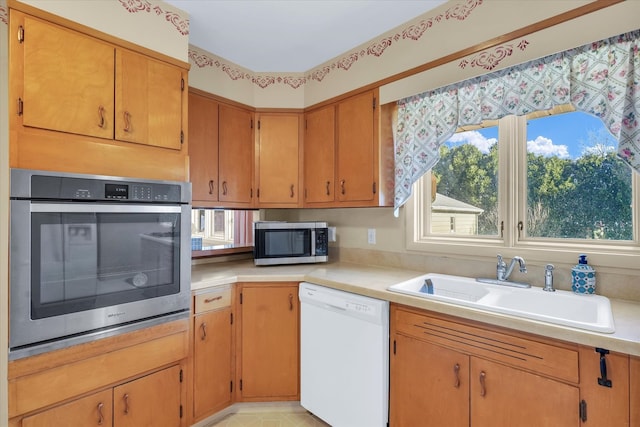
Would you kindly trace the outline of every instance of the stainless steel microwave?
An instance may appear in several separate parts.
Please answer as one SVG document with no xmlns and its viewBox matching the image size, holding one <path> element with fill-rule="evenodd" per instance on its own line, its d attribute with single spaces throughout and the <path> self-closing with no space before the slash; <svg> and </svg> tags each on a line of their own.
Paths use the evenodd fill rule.
<svg viewBox="0 0 640 427">
<path fill-rule="evenodd" d="M 254 222 L 254 265 L 271 265 L 288 264 L 319 263 L 328 261 L 328 224 L 324 222 L 294 222 L 272 221 Z"/>
</svg>

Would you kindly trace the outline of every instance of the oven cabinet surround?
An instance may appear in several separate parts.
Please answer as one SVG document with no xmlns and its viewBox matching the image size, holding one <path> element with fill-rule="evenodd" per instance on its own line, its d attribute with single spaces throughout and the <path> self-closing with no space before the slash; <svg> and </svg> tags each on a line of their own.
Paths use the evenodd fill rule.
<svg viewBox="0 0 640 427">
<path fill-rule="evenodd" d="M 256 116 L 255 175 L 258 207 L 265 208 L 292 208 L 301 207 L 302 198 L 301 193 L 303 176 L 302 171 L 303 158 L 302 153 L 303 148 L 302 144 L 303 116 L 300 112 L 258 112 Z"/>
<path fill-rule="evenodd" d="M 298 282 L 262 282 L 256 283 L 246 282 L 236 284 L 237 330 L 236 359 L 236 400 L 240 402 L 277 401 L 299 400 L 299 315 Z"/>
<path fill-rule="evenodd" d="M 173 427 L 187 425 L 183 413 L 183 405 L 186 400 L 186 388 L 183 381 L 183 369 L 188 353 L 188 319 L 158 325 L 153 327 L 10 362 L 8 367 L 10 427 L 51 427 L 67 425 L 97 425 L 118 427 L 147 425 Z"/>
<path fill-rule="evenodd" d="M 378 103 L 378 89 L 362 92 L 306 112 L 305 117 L 305 150 L 304 157 L 305 207 L 346 207 L 391 206 L 394 201 L 388 183 L 393 183 L 393 166 L 393 139 L 382 138 L 381 123 L 387 123 L 381 117 L 381 109 Z"/>
<path fill-rule="evenodd" d="M 190 89 L 188 96 L 189 114 L 188 121 L 190 172 L 193 206 L 204 207 L 248 208 L 253 206 L 253 168 L 252 164 L 253 152 L 253 113 L 250 109 L 224 103 L 209 95 L 196 89 Z"/>
<path fill-rule="evenodd" d="M 612 388 L 599 386 L 597 381 L 600 376 L 600 355 L 591 347 L 580 346 L 428 312 L 392 303 L 391 309 L 390 376 L 390 427 L 427 424 L 452 426 L 542 426 L 557 427 L 587 425 L 629 426 L 629 356 L 614 353 L 606 354 L 607 376 L 612 382 Z M 580 401 L 586 406 L 585 414 L 580 414 Z"/>
<path fill-rule="evenodd" d="M 186 133 L 187 102 L 186 89 L 188 65 L 124 42 L 94 31 L 89 34 L 76 30 L 80 26 L 38 11 L 45 19 L 11 9 L 10 14 L 10 112 L 10 167 L 183 181 L 188 177 Z"/>
<path fill-rule="evenodd" d="M 192 389 L 192 417 L 194 422 L 199 421 L 231 405 L 233 401 L 233 342 L 234 330 L 232 309 L 233 285 L 227 285 L 203 291 L 194 294 L 194 315 L 192 321 L 193 376 Z"/>
</svg>

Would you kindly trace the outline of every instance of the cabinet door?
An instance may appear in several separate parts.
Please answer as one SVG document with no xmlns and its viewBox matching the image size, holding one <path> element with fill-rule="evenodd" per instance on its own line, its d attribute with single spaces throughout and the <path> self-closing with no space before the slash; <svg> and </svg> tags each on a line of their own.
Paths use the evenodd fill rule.
<svg viewBox="0 0 640 427">
<path fill-rule="evenodd" d="M 212 99 L 193 93 L 189 93 L 188 111 L 189 119 L 188 132 L 189 136 L 188 141 L 190 172 L 192 187 L 192 201 L 214 202 L 218 200 L 218 192 L 220 184 L 218 180 L 218 103 Z"/>
<path fill-rule="evenodd" d="M 23 45 L 24 63 L 23 125 L 33 127 L 105 138 L 113 139 L 114 95 L 114 48 L 95 39 L 24 15 L 12 13 L 12 17 L 24 17 L 24 41 Z"/>
<path fill-rule="evenodd" d="M 377 192 L 377 175 L 378 163 L 375 112 L 375 98 L 373 92 L 367 92 L 347 99 L 338 103 L 337 110 L 338 134 L 338 147 L 337 164 L 338 171 L 337 193 L 339 201 L 374 201 L 374 197 Z"/>
<path fill-rule="evenodd" d="M 454 427 L 469 426 L 469 356 L 412 338 L 401 335 L 395 335 L 391 354 L 390 369 L 390 427 L 397 427 L 428 425 Z"/>
<path fill-rule="evenodd" d="M 305 119 L 304 162 L 304 184 L 305 188 L 304 199 L 305 203 L 334 202 L 335 187 L 335 106 L 331 105 L 306 114 Z"/>
<path fill-rule="evenodd" d="M 295 400 L 299 398 L 299 304 L 297 296 L 298 284 L 284 284 L 275 286 L 262 284 L 252 285 L 241 285 L 240 305 L 241 309 L 241 360 L 240 364 L 241 384 L 240 394 L 243 400 Z"/>
<path fill-rule="evenodd" d="M 49 427 L 72 426 L 81 426 L 85 427 L 96 426 L 112 426 L 112 390 L 109 389 L 42 412 L 22 419 L 22 427 Z"/>
<path fill-rule="evenodd" d="M 176 427 L 181 425 L 181 367 L 177 365 L 114 388 L 114 426 L 121 427 L 140 427 L 144 426 L 163 427 Z M 143 353 L 139 357 L 146 357 Z"/>
<path fill-rule="evenodd" d="M 585 401 L 587 405 L 587 419 L 584 426 L 597 425 L 612 427 L 624 427 L 629 425 L 629 356 L 617 353 L 610 353 L 605 355 L 606 379 L 610 381 L 610 387 L 600 385 L 598 380 L 602 378 L 600 353 L 596 352 L 594 347 L 580 347 L 579 351 L 580 363 L 580 399 Z"/>
<path fill-rule="evenodd" d="M 218 198 L 225 206 L 234 207 L 250 206 L 252 199 L 253 141 L 253 115 L 250 111 L 226 105 L 219 104 L 219 174 L 220 188 Z"/>
<path fill-rule="evenodd" d="M 471 356 L 471 374 L 470 378 L 471 426 L 476 427 L 575 427 L 580 425 L 578 408 L 579 398 L 579 388 L 530 373 Z"/>
<path fill-rule="evenodd" d="M 299 184 L 299 150 L 300 114 L 264 114 L 259 116 L 257 155 L 258 163 L 256 167 L 258 195 L 258 201 L 260 205 L 297 206 L 300 199 L 299 195 L 300 189 Z"/>
<path fill-rule="evenodd" d="M 182 130 L 182 96 L 184 84 L 181 69 L 143 55 L 117 48 L 116 53 L 115 139 L 124 141 L 180 150 L 182 142 L 181 134 Z"/>
<path fill-rule="evenodd" d="M 630 357 L 630 362 L 630 427 L 640 427 L 640 358 L 635 357 Z"/>
<path fill-rule="evenodd" d="M 232 332 L 230 319 L 231 313 L 231 307 L 209 312 L 196 316 L 194 320 L 194 409 L 194 419 L 198 419 L 211 414 L 231 404 L 231 374 L 232 361 L 231 336 Z"/>
</svg>

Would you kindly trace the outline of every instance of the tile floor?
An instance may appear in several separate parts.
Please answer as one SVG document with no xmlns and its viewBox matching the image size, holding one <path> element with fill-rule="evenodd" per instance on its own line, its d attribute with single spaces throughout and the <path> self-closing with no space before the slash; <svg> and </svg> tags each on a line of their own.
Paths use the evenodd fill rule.
<svg viewBox="0 0 640 427">
<path fill-rule="evenodd" d="M 238 413 L 229 415 L 216 423 L 210 425 L 210 427 L 328 427 L 328 425 L 307 412 L 292 411 L 290 412 L 268 412 L 246 413 Z"/>
</svg>

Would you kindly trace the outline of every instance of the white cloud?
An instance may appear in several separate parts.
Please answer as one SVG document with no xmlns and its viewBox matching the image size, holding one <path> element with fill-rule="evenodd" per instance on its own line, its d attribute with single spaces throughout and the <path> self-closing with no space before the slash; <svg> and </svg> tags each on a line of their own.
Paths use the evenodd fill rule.
<svg viewBox="0 0 640 427">
<path fill-rule="evenodd" d="M 613 146 L 600 143 L 598 143 L 594 146 L 588 147 L 583 148 L 583 155 L 588 155 L 592 154 L 601 155 L 605 155 L 608 153 L 617 151 L 615 146 Z"/>
<path fill-rule="evenodd" d="M 527 151 L 532 153 L 536 155 L 541 155 L 545 157 L 557 157 L 566 159 L 570 157 L 567 145 L 554 145 L 552 140 L 543 136 L 538 136 L 535 140 L 531 140 L 527 141 Z"/>
<path fill-rule="evenodd" d="M 491 147 L 497 142 L 497 138 L 487 138 L 478 131 L 467 131 L 454 134 L 447 142 L 456 145 L 460 145 L 466 143 L 471 144 L 478 148 L 481 152 L 485 154 L 489 153 Z"/>
</svg>

